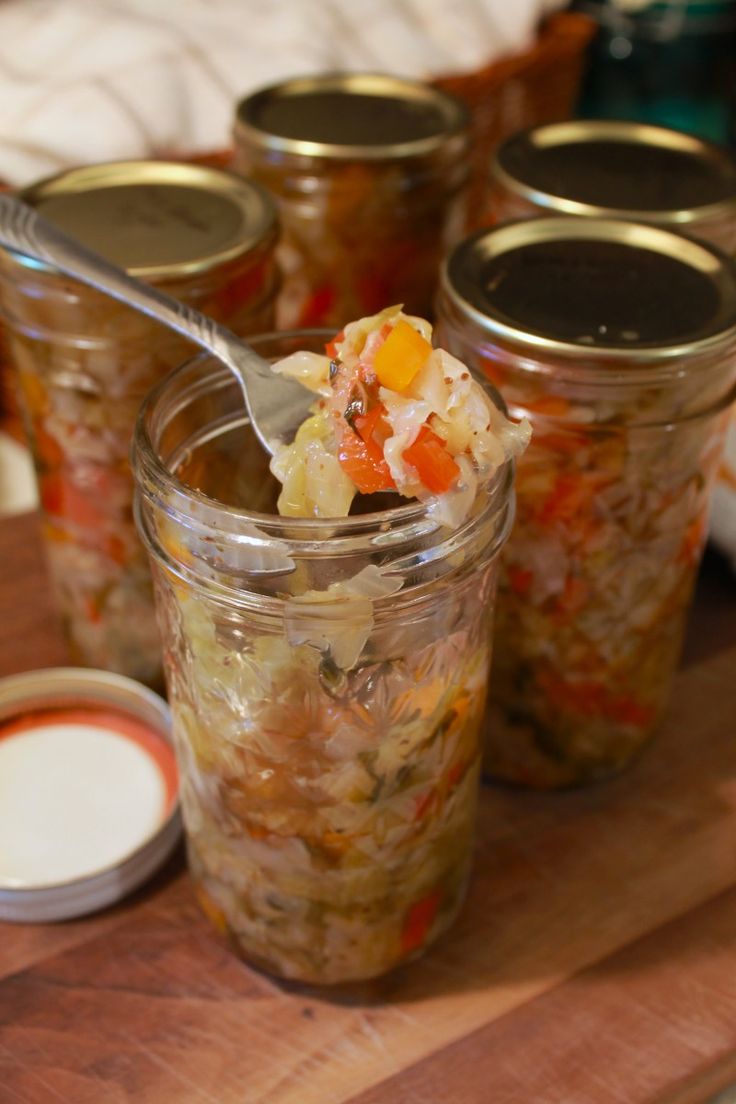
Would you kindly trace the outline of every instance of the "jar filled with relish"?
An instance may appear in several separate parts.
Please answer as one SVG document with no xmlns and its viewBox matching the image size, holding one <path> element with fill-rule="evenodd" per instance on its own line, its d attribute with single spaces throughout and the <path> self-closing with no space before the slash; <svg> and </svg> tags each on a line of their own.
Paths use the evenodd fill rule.
<svg viewBox="0 0 736 1104">
<path fill-rule="evenodd" d="M 736 250 L 736 156 L 726 149 L 695 136 L 666 128 L 642 123 L 607 120 L 577 120 L 532 128 L 514 135 L 499 147 L 492 162 L 487 221 L 494 223 L 543 215 L 570 215 L 582 217 L 625 218 L 691 234 L 710 241 L 733 254 Z"/>
<path fill-rule="evenodd" d="M 709 503 L 736 388 L 736 266 L 725 254 L 692 238 L 624 220 L 542 218 L 506 224 L 466 239 L 447 260 L 439 304 L 441 344 L 495 382 L 515 419 L 525 415 L 533 426 L 530 446 L 517 462 L 517 517 L 503 555 L 497 607 L 486 748 L 486 768 L 495 777 L 540 788 L 581 784 L 616 773 L 630 763 L 655 731 L 666 709 L 707 526 Z"/>
<path fill-rule="evenodd" d="M 194 349 L 183 337 L 105 295 L 25 256 L 0 250 L 0 305 L 21 408 L 38 476 L 46 551 L 56 598 L 75 662 L 116 671 L 157 687 L 162 676 L 148 565 L 132 519 L 132 479 L 128 459 L 133 426 L 143 395 Z M 29 187 L 20 196 L 60 229 L 133 274 L 245 335 L 271 325 L 278 280 L 274 251 L 278 223 L 273 203 L 260 187 L 223 172 L 198 166 L 161 162 L 118 162 L 73 169 Z"/>
<path fill-rule="evenodd" d="M 343 325 L 348 319 L 369 315 L 393 303 L 403 303 L 408 313 L 427 317 L 432 311 L 440 264 L 447 249 L 462 237 L 468 176 L 469 113 L 456 98 L 418 82 L 371 74 L 342 74 L 291 80 L 262 89 L 239 102 L 234 129 L 236 170 L 264 185 L 277 199 L 283 230 L 280 258 L 285 277 L 278 305 L 279 326 Z"/>
<path fill-rule="evenodd" d="M 393 494 L 360 493 L 349 517 L 294 511 L 300 481 L 293 482 L 285 513 L 279 486 L 245 415 L 241 390 L 231 371 L 200 356 L 170 375 L 144 400 L 133 451 L 140 529 L 152 560 L 179 764 L 189 867 L 202 909 L 246 960 L 276 975 L 316 985 L 371 979 L 416 958 L 451 925 L 463 902 L 472 862 L 483 720 L 498 556 L 513 516 L 513 464 L 501 454 L 493 477 L 476 482 L 463 520 L 439 525 L 427 503 Z M 297 357 L 312 364 L 330 341 L 332 364 L 340 364 L 332 330 L 265 334 L 252 344 L 269 361 Z"/>
</svg>

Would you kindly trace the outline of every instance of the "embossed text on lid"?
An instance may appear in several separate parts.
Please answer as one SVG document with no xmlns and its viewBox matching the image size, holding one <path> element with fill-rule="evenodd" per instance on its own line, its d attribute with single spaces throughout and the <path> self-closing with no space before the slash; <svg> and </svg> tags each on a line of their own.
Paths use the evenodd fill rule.
<svg viewBox="0 0 736 1104">
<path fill-rule="evenodd" d="M 720 205 L 736 205 L 736 159 L 729 152 L 692 135 L 644 124 L 602 120 L 578 120 L 571 122 L 543 126 L 520 133 L 507 140 L 497 152 L 493 174 L 512 192 L 524 195 L 540 207 L 567 213 L 612 214 L 656 213 L 660 220 L 683 221 L 702 216 L 704 209 Z M 574 205 L 581 205 L 588 210 L 575 212 Z"/>
<path fill-rule="evenodd" d="M 263 89 L 244 99 L 237 108 L 237 128 L 252 142 L 297 153 L 338 157 L 377 157 L 417 155 L 442 145 L 451 135 L 464 131 L 468 123 L 467 111 L 459 100 L 422 83 L 374 74 L 334 74 L 292 80 Z"/>
<path fill-rule="evenodd" d="M 580 357 L 595 349 L 608 353 L 646 359 L 664 358 L 721 337 L 736 326 L 736 269 L 730 259 L 702 243 L 653 227 L 613 220 L 578 220 L 561 217 L 527 220 L 476 234 L 457 247 L 447 262 L 442 282 L 453 301 L 485 329 L 499 338 Z"/>
<path fill-rule="evenodd" d="M 58 227 L 133 274 L 145 277 L 181 276 L 203 270 L 239 257 L 275 233 L 276 217 L 273 202 L 259 186 L 219 170 L 185 164 L 161 162 L 114 162 L 67 171 L 24 190 L 22 197 Z"/>
</svg>

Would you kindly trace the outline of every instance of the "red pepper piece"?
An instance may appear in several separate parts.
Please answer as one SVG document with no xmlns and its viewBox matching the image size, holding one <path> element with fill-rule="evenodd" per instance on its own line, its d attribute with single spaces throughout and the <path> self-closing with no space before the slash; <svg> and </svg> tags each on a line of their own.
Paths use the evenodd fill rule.
<svg viewBox="0 0 736 1104">
<path fill-rule="evenodd" d="M 336 334 L 334 338 L 325 345 L 325 353 L 331 359 L 335 359 L 338 355 L 338 350 L 337 346 L 344 340 L 344 330 L 342 330 Z"/>
<path fill-rule="evenodd" d="M 447 491 L 458 478 L 460 470 L 454 459 L 450 456 L 443 440 L 425 425 L 421 428 L 415 441 L 403 453 L 403 459 L 416 470 L 420 482 L 432 493 L 441 494 Z"/>
<path fill-rule="evenodd" d="M 302 306 L 296 327 L 314 326 L 321 325 L 328 321 L 329 313 L 336 300 L 336 290 L 331 284 L 325 284 L 313 290 Z"/>
<path fill-rule="evenodd" d="M 522 595 L 527 594 L 533 582 L 533 571 L 514 565 L 510 565 L 507 569 L 507 578 L 512 591 L 517 594 Z"/>
<path fill-rule="evenodd" d="M 386 461 L 379 446 L 371 440 L 367 442 L 350 428 L 347 428 L 338 449 L 338 459 L 343 469 L 361 493 L 371 494 L 381 491 L 395 489 L 395 484 Z"/>
<path fill-rule="evenodd" d="M 441 890 L 433 890 L 427 896 L 411 905 L 404 918 L 401 935 L 401 945 L 402 953 L 406 955 L 421 948 L 425 942 L 429 931 L 436 917 L 442 898 Z"/>
<path fill-rule="evenodd" d="M 382 448 L 386 440 L 391 435 L 390 426 L 384 421 L 386 410 L 382 403 L 378 403 L 365 414 L 356 416 L 354 420 L 354 426 L 356 431 L 367 445 L 373 442 L 378 446 Z"/>
</svg>

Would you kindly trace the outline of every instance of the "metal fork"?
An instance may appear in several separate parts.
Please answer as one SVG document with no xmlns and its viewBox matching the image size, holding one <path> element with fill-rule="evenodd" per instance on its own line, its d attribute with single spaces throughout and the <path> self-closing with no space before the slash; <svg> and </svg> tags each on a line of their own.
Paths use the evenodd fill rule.
<svg viewBox="0 0 736 1104">
<path fill-rule="evenodd" d="M 316 397 L 299 383 L 272 373 L 268 362 L 259 356 L 249 345 L 219 323 L 157 289 L 138 280 L 62 232 L 17 198 L 4 194 L 0 196 L 0 245 L 11 251 L 44 263 L 142 312 L 181 334 L 212 354 L 234 373 L 241 387 L 252 427 L 265 450 L 272 454 L 279 444 L 290 441 Z"/>
</svg>

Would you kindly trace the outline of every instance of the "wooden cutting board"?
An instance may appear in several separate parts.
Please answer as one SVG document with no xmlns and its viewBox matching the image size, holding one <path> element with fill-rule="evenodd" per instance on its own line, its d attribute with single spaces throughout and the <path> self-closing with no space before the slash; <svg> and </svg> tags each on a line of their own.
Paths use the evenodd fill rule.
<svg viewBox="0 0 736 1104">
<path fill-rule="evenodd" d="M 544 795 L 483 786 L 475 875 L 466 908 L 455 928 L 423 960 L 377 983 L 333 992 L 281 985 L 243 965 L 220 944 L 195 906 L 180 854 L 138 897 L 93 918 L 57 926 L 0 925 L 0 1104 L 191 1104 L 556 1104 L 695 1104 L 736 1078 L 736 582 L 713 560 L 701 582 L 684 666 L 677 679 L 668 721 L 655 744 L 627 774 L 612 782 L 576 792 Z M 65 652 L 49 607 L 35 518 L 27 517 L 0 524 L 0 673 L 65 661 Z"/>
</svg>

